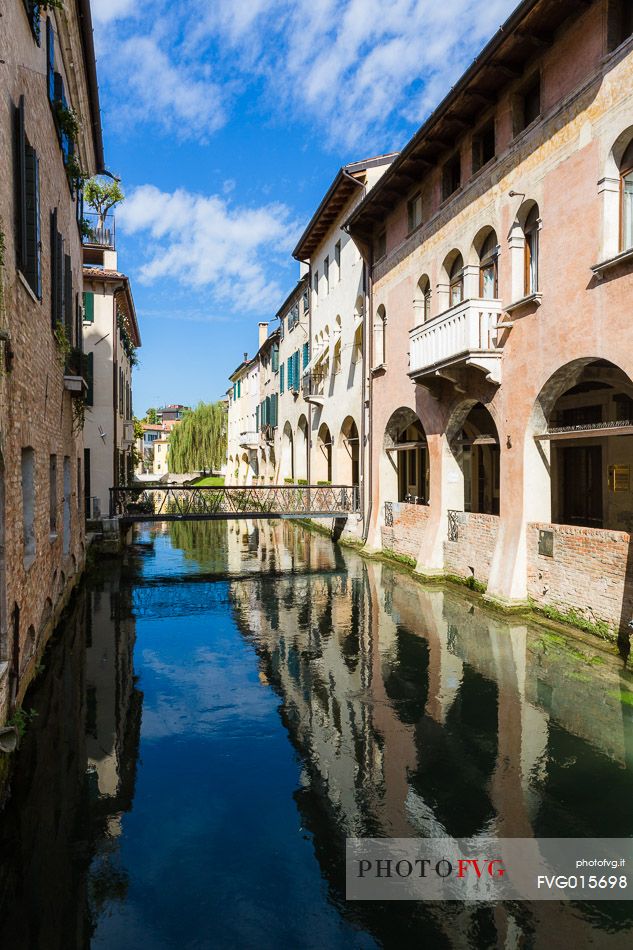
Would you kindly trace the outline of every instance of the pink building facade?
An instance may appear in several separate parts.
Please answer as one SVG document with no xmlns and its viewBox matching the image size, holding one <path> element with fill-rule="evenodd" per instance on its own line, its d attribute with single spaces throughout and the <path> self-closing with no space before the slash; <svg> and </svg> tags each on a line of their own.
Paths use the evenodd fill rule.
<svg viewBox="0 0 633 950">
<path fill-rule="evenodd" d="M 408 557 L 424 575 L 456 575 L 485 587 L 488 597 L 506 606 L 533 602 L 614 637 L 627 634 L 633 614 L 631 534 L 633 527 L 633 98 L 633 18 L 628 4 L 604 0 L 580 4 L 571 0 L 525 0 L 352 214 L 347 224 L 372 273 L 366 306 L 371 337 L 369 359 L 370 463 L 366 486 L 366 545 Z"/>
</svg>

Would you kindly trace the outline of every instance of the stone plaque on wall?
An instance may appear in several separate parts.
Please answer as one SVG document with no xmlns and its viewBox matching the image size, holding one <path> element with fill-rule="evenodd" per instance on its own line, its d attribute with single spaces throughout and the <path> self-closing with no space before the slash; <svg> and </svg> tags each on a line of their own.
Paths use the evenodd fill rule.
<svg viewBox="0 0 633 950">
<path fill-rule="evenodd" d="M 553 544 L 554 536 L 553 531 L 545 530 L 539 530 L 539 534 L 538 551 L 539 555 L 550 557 L 553 557 Z"/>
</svg>

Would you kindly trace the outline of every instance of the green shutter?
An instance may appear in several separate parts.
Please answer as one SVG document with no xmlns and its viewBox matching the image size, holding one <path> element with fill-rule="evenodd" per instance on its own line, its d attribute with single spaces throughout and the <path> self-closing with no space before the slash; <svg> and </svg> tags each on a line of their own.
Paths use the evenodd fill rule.
<svg viewBox="0 0 633 950">
<path fill-rule="evenodd" d="M 83 292 L 83 320 L 90 323 L 94 322 L 94 292 Z"/>
</svg>

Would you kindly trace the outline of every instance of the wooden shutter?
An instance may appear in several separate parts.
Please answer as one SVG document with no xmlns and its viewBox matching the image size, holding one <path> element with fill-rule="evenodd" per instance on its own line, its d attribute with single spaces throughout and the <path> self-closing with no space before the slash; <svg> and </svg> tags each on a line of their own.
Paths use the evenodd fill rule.
<svg viewBox="0 0 633 950">
<path fill-rule="evenodd" d="M 64 322 L 67 338 L 71 345 L 76 345 L 73 336 L 73 296 L 72 273 L 72 263 L 70 255 L 64 254 L 64 293 L 63 302 Z"/>
<path fill-rule="evenodd" d="M 16 162 L 15 166 L 16 182 L 17 224 L 18 265 L 23 272 L 25 270 L 27 257 L 27 241 L 26 220 L 27 216 L 26 197 L 26 146 L 24 104 L 24 96 L 21 96 L 15 113 L 16 131 Z"/>
<path fill-rule="evenodd" d="M 86 404 L 93 407 L 94 401 L 94 352 L 89 352 L 85 358 L 85 366 L 87 390 L 86 397 Z"/>
<path fill-rule="evenodd" d="M 49 16 L 46 21 L 47 27 L 47 79 L 48 97 L 50 102 L 54 102 L 55 96 L 55 46 L 54 33 L 51 16 Z"/>
<path fill-rule="evenodd" d="M 84 310 L 83 321 L 93 323 L 94 321 L 94 292 L 83 292 L 83 306 Z"/>
</svg>

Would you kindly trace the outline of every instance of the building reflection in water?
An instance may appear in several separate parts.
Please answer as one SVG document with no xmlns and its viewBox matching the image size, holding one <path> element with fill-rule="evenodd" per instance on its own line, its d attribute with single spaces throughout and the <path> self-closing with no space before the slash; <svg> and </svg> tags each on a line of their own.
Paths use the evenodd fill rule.
<svg viewBox="0 0 633 950">
<path fill-rule="evenodd" d="M 65 950 L 89 946 L 93 921 L 109 901 L 125 899 L 126 876 L 115 860 L 123 813 L 132 807 L 141 717 L 142 695 L 135 686 L 132 662 L 136 625 L 129 611 L 129 588 L 120 587 L 120 573 L 110 565 L 100 580 L 80 592 L 45 653 L 43 672 L 27 695 L 27 708 L 37 713 L 25 734 L 11 785 L 11 794 L 0 817 L 0 947 Z"/>
<path fill-rule="evenodd" d="M 433 932 L 440 947 L 462 932 L 465 945 L 540 945 L 554 933 L 585 946 L 594 921 L 612 933 L 593 934 L 605 946 L 630 946 L 633 913 L 623 902 L 575 907 L 542 902 L 530 905 L 346 905 L 343 899 L 345 836 L 625 837 L 633 834 L 633 709 L 620 699 L 620 690 L 631 689 L 631 675 L 592 649 L 545 629 L 498 617 L 458 594 L 422 585 L 379 562 L 364 560 L 315 535 L 306 535 L 285 523 L 261 523 L 256 532 L 243 523 L 228 526 L 228 563 L 238 565 L 256 557 L 272 571 L 249 584 L 232 583 L 231 592 L 239 627 L 258 652 L 261 678 L 280 695 L 282 719 L 303 765 L 303 783 L 296 796 L 305 826 L 312 832 L 316 854 L 343 914 L 352 914 L 382 942 L 416 933 L 422 921 L 426 939 Z"/>
</svg>

